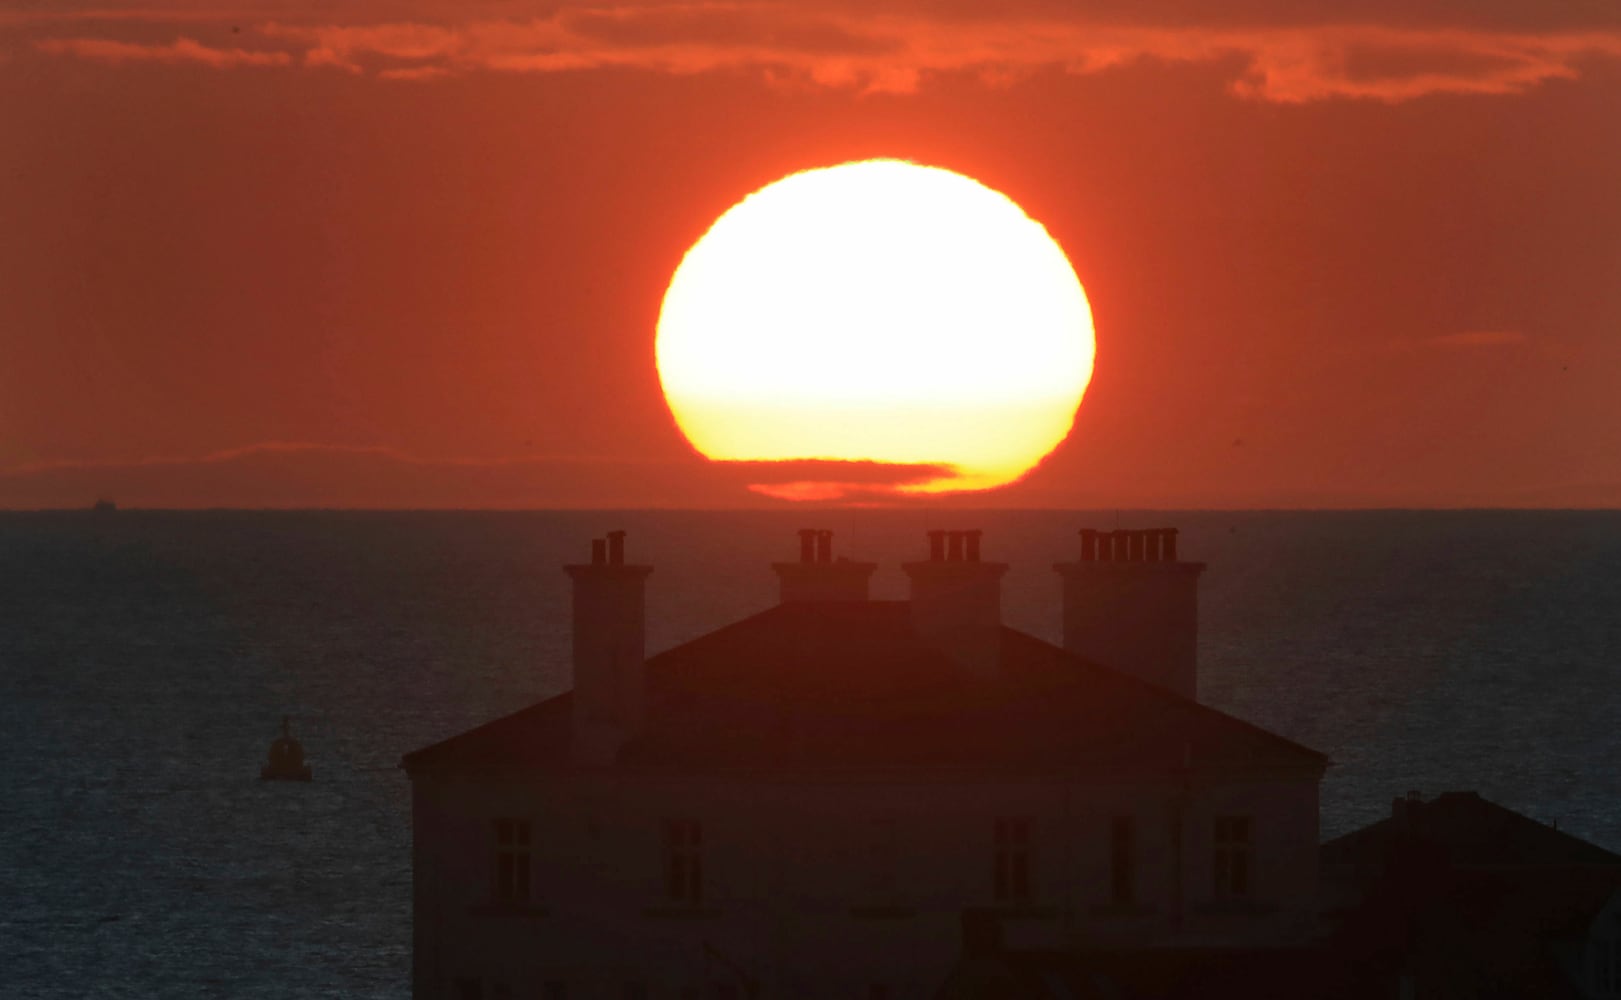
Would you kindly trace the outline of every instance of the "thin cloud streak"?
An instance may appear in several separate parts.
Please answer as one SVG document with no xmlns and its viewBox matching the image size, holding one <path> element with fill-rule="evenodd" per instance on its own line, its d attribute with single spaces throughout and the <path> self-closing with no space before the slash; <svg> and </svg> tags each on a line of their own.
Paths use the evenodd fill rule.
<svg viewBox="0 0 1621 1000">
<path fill-rule="evenodd" d="M 1386 342 L 1375 350 L 1379 353 L 1403 354 L 1420 351 L 1430 352 L 1441 351 L 1464 351 L 1494 348 L 1514 347 L 1532 344 L 1531 338 L 1523 332 L 1514 330 L 1474 330 L 1422 337 L 1398 339 Z"/>
<path fill-rule="evenodd" d="M 317 455 L 384 459 L 408 465 L 482 468 L 563 463 L 610 464 L 620 460 L 597 457 L 517 456 L 486 458 L 432 458 L 415 455 L 398 449 L 382 446 L 273 441 L 220 450 L 197 456 L 145 456 L 128 459 L 96 460 L 58 459 L 25 463 L 0 470 L 0 477 L 23 477 L 58 471 L 101 470 L 218 465 L 258 456 Z"/>
<path fill-rule="evenodd" d="M 1419 342 L 1420 346 L 1448 349 L 1520 345 L 1528 342 L 1527 336 L 1523 332 L 1508 330 L 1497 330 L 1493 331 L 1469 331 L 1437 336 L 1424 339 Z"/>
<path fill-rule="evenodd" d="M 92 497 L 114 498 L 121 506 L 157 508 L 480 508 L 609 507 L 641 486 L 675 506 L 713 506 L 741 488 L 724 482 L 691 486 L 688 464 L 675 460 L 516 456 L 484 458 L 428 458 L 390 447 L 290 442 L 266 442 L 194 456 L 152 456 L 103 461 L 67 460 L 32 462 L 0 471 L 0 509 L 84 508 Z"/>
<path fill-rule="evenodd" d="M 1577 78 L 1589 59 L 1621 59 L 1621 29 L 1605 27 L 1555 31 L 1334 24 L 1278 27 L 1146 26 L 1029 15 L 967 21 L 913 13 L 875 15 L 729 3 L 690 3 L 671 5 L 568 8 L 527 20 L 472 20 L 458 25 L 411 22 L 317 24 L 277 21 L 256 24 L 255 33 L 274 51 L 211 50 L 187 38 L 164 46 L 82 38 L 38 41 L 41 52 L 106 62 L 195 61 L 218 65 L 293 65 L 339 69 L 389 80 L 425 80 L 477 72 L 553 73 L 624 69 L 681 75 L 717 72 L 752 73 L 774 84 L 842 89 L 863 93 L 911 93 L 942 74 L 971 74 L 992 85 L 1004 85 L 1046 69 L 1084 75 L 1141 63 L 1235 65 L 1229 91 L 1241 98 L 1287 105 L 1346 98 L 1396 103 L 1432 95 L 1501 95 L 1521 93 L 1552 80 Z"/>
<path fill-rule="evenodd" d="M 538 455 L 478 457 L 430 457 L 387 446 L 269 440 L 194 456 L 154 455 L 105 460 L 59 459 L 24 463 L 0 469 L 0 508 L 81 507 L 92 496 L 110 496 L 142 506 L 342 507 L 397 506 L 407 496 L 406 506 L 453 507 L 591 506 L 614 502 L 639 488 L 670 499 L 676 506 L 733 503 L 753 495 L 774 500 L 895 499 L 906 495 L 906 487 L 951 476 L 952 469 L 941 465 L 828 460 L 707 462 L 697 459 Z"/>
<path fill-rule="evenodd" d="M 917 494 L 928 485 L 956 480 L 958 471 L 950 465 L 926 463 L 897 463 L 860 460 L 797 459 L 777 461 L 724 461 L 713 464 L 746 482 L 748 490 L 761 496 L 793 502 L 851 499 L 862 500 L 892 500 Z"/>
<path fill-rule="evenodd" d="M 193 456 L 158 455 L 106 460 L 53 459 L 0 468 L 0 476 L 18 476 L 58 470 L 136 468 L 219 464 L 262 455 L 291 455 L 310 454 L 382 458 L 405 464 L 478 468 L 536 464 L 576 463 L 589 464 L 676 464 L 671 460 L 642 459 L 595 456 L 523 455 L 474 458 L 464 457 L 426 457 L 388 446 L 289 441 L 265 441 Z M 952 467 L 929 463 L 895 463 L 855 460 L 795 459 L 779 461 L 723 461 L 711 463 L 717 468 L 733 471 L 737 479 L 774 478 L 782 481 L 832 475 L 863 485 L 919 482 L 952 474 Z"/>
<path fill-rule="evenodd" d="M 130 62 L 181 63 L 200 64 L 218 69 L 233 67 L 278 67 L 291 65 L 293 60 L 290 54 L 280 51 L 251 51 L 237 48 L 223 49 L 206 46 L 190 38 L 182 37 L 169 44 L 138 44 L 107 39 L 75 38 L 40 40 L 34 44 L 39 51 L 54 55 L 71 55 L 82 59 L 116 65 Z"/>
<path fill-rule="evenodd" d="M 381 70 L 377 75 L 379 79 L 386 80 L 411 81 L 424 81 L 436 79 L 450 75 L 450 70 L 437 66 L 418 66 L 420 67 L 398 68 Z"/>
</svg>

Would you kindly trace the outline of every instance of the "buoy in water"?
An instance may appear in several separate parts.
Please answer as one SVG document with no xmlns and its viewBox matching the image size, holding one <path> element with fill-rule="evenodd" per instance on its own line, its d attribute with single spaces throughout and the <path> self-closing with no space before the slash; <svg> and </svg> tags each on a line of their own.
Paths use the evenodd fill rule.
<svg viewBox="0 0 1621 1000">
<path fill-rule="evenodd" d="M 305 761 L 301 744 L 290 735 L 290 717 L 284 716 L 282 722 L 282 735 L 271 744 L 267 762 L 261 771 L 261 780 L 312 781 L 312 769 Z"/>
</svg>

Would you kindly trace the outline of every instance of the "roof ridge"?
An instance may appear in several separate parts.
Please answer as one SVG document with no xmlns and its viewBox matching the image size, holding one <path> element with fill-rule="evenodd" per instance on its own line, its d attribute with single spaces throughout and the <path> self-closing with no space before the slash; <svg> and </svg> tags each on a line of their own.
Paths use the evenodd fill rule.
<svg viewBox="0 0 1621 1000">
<path fill-rule="evenodd" d="M 873 739 L 875 750 L 888 739 L 874 717 L 838 711 L 862 693 L 901 714 L 922 695 L 929 710 L 902 728 L 927 719 L 930 730 L 911 733 L 895 760 L 921 761 L 979 752 L 996 759 L 1005 738 L 1014 737 L 1005 750 L 1024 767 L 1043 759 L 1052 764 L 1110 746 L 1119 754 L 1150 746 L 1164 766 L 1175 766 L 1182 738 L 1220 760 L 1283 768 L 1328 767 L 1327 755 L 1254 724 L 1073 653 L 1024 631 L 1000 625 L 1002 680 L 968 681 L 949 669 L 949 654 L 915 634 L 905 600 L 777 603 L 646 657 L 648 680 L 679 699 L 713 690 L 719 700 L 654 719 L 645 753 L 670 754 L 701 769 L 724 760 L 727 742 L 704 716 L 727 704 L 727 725 L 737 725 L 744 744 L 764 751 L 779 739 L 768 721 L 749 717 L 749 706 L 780 698 L 811 712 L 827 748 L 841 761 Z M 405 755 L 399 765 L 409 772 L 433 766 L 509 767 L 566 759 L 572 688 Z M 1067 732 L 1056 744 L 1054 722 L 1042 722 L 1024 738 L 994 727 L 1011 725 L 1007 711 L 1076 712 L 1079 719 L 1102 710 L 1125 727 L 1106 722 L 1095 736 Z M 974 728 L 979 748 L 931 729 L 957 717 Z M 882 750 L 871 761 L 877 767 L 892 759 Z M 791 670 L 770 670 L 779 659 Z M 1064 702 L 1051 702 L 1062 688 Z"/>
<path fill-rule="evenodd" d="M 1197 714 L 1203 714 L 1218 718 L 1227 724 L 1234 724 L 1254 734 L 1285 745 L 1292 750 L 1318 758 L 1327 766 L 1332 766 L 1332 759 L 1327 755 L 1249 721 L 1193 699 L 1187 698 L 1165 688 L 1127 672 L 1115 669 L 1083 657 L 1046 640 L 1003 624 L 1002 631 L 1043 646 L 1069 660 L 1075 665 L 1101 674 L 1114 681 L 1168 704 L 1181 711 L 1193 710 Z"/>
<path fill-rule="evenodd" d="M 573 687 L 474 727 L 449 736 L 403 755 L 397 767 L 409 771 L 427 757 L 435 754 L 448 745 L 476 737 L 514 725 L 520 717 L 536 714 L 564 702 L 572 701 Z"/>
</svg>

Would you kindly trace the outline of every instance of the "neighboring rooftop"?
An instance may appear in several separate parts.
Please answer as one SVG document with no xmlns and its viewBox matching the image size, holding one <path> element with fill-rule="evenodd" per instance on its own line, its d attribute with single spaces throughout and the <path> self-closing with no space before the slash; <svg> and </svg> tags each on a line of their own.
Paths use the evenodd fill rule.
<svg viewBox="0 0 1621 1000">
<path fill-rule="evenodd" d="M 1336 948 L 1410 980 L 1415 995 L 1445 999 L 1487 996 L 1583 997 L 1587 962 L 1583 942 L 1593 921 L 1621 887 L 1621 856 L 1466 791 L 1444 793 L 1426 802 L 1416 792 L 1394 800 L 1390 817 L 1322 845 L 1323 888 L 1338 904 L 1326 913 L 1335 923 Z"/>
<path fill-rule="evenodd" d="M 1321 849 L 1322 861 L 1326 867 L 1384 868 L 1401 852 L 1422 851 L 1426 858 L 1453 867 L 1484 867 L 1621 865 L 1621 856 L 1481 797 L 1474 791 L 1445 792 L 1426 802 L 1416 793 L 1394 800 L 1391 816 L 1325 843 Z"/>
<path fill-rule="evenodd" d="M 1040 770 L 1106 769 L 1112 772 L 1234 769 L 1323 770 L 1326 756 L 1136 678 L 1087 662 L 1047 642 L 1004 626 L 999 633 L 999 664 L 994 676 L 975 676 L 915 633 L 907 601 L 826 601 L 781 604 L 647 659 L 647 719 L 619 752 L 617 766 L 641 770 L 858 769 Z M 411 772 L 487 772 L 568 768 L 573 694 L 568 692 L 405 756 L 401 765 Z"/>
</svg>

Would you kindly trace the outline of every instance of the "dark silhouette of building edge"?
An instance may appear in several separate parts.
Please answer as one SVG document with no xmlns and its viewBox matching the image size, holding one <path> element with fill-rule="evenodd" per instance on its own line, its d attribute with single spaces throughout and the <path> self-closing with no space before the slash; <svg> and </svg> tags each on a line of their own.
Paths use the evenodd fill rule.
<svg viewBox="0 0 1621 1000">
<path fill-rule="evenodd" d="M 649 658 L 644 655 L 645 589 L 652 567 L 627 562 L 622 531 L 593 541 L 590 562 L 564 567 L 573 581 L 573 689 L 404 757 L 413 797 L 413 992 L 420 999 L 489 997 L 1004 996 L 1391 996 L 1446 980 L 1419 956 L 1440 954 L 1435 935 L 1388 938 L 1391 926 L 1410 927 L 1448 898 L 1412 873 L 1454 870 L 1438 863 L 1382 863 L 1372 881 L 1337 883 L 1332 906 L 1319 891 L 1318 790 L 1326 756 L 1197 702 L 1197 582 L 1204 565 L 1179 559 L 1175 530 L 1082 532 L 1078 558 L 1055 563 L 1063 599 L 1062 647 L 1002 625 L 999 583 L 1008 566 L 984 558 L 980 531 L 929 531 L 926 557 L 902 565 L 911 586 L 907 601 L 871 601 L 867 588 L 876 564 L 833 557 L 831 531 L 802 529 L 797 560 L 777 563 L 778 604 Z M 1350 853 L 1362 856 L 1381 838 L 1370 833 Z"/>
</svg>

